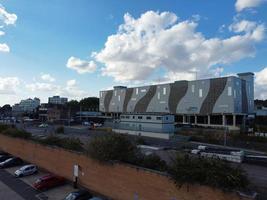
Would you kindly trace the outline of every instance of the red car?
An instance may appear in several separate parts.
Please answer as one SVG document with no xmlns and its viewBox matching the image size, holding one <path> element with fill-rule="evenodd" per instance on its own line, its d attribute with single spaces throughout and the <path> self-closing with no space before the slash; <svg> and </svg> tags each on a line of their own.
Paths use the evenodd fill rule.
<svg viewBox="0 0 267 200">
<path fill-rule="evenodd" d="M 44 190 L 54 187 L 59 186 L 64 184 L 66 180 L 62 177 L 51 174 L 49 174 L 37 179 L 33 184 L 33 187 L 38 190 Z"/>
</svg>

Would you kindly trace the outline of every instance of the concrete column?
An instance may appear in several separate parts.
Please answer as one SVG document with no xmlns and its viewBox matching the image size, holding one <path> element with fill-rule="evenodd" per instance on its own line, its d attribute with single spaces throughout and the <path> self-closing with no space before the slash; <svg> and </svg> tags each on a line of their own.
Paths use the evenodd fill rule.
<svg viewBox="0 0 267 200">
<path fill-rule="evenodd" d="M 194 124 L 197 124 L 197 115 L 193 116 L 195 117 L 194 120 Z"/>
<path fill-rule="evenodd" d="M 183 115 L 183 124 L 187 123 L 186 122 L 186 117 L 187 116 Z"/>
<path fill-rule="evenodd" d="M 236 127 L 236 115 L 233 115 L 233 126 Z"/>
<path fill-rule="evenodd" d="M 210 125 L 210 115 L 208 115 L 208 125 Z"/>
<path fill-rule="evenodd" d="M 223 113 L 222 118 L 222 124 L 223 126 L 227 125 L 226 122 L 226 117 Z"/>
</svg>

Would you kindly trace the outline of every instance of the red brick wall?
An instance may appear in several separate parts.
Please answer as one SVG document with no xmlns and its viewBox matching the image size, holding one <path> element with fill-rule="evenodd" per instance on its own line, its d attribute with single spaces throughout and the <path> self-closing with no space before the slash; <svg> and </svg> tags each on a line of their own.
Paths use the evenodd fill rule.
<svg viewBox="0 0 267 200">
<path fill-rule="evenodd" d="M 81 154 L 71 152 L 58 148 L 54 148 L 45 146 L 24 140 L 12 138 L 6 136 L 0 135 L 0 149 L 22 158 L 27 161 L 35 164 L 54 173 L 65 177 L 70 180 L 72 180 L 73 170 L 73 165 L 78 164 L 81 170 L 79 173 L 79 183 L 84 186 L 92 190 L 117 200 L 133 200 L 135 195 L 138 196 L 138 200 L 238 200 L 240 199 L 235 193 L 225 193 L 219 190 L 210 188 L 205 186 L 190 185 L 188 188 L 185 186 L 179 189 L 176 188 L 173 182 L 169 180 L 166 176 L 156 173 L 121 164 L 105 165 L 99 163 Z"/>
</svg>

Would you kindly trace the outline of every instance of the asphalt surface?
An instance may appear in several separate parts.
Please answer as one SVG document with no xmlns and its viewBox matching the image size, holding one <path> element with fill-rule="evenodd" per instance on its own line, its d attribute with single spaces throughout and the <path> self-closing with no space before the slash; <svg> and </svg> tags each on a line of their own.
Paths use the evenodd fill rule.
<svg viewBox="0 0 267 200">
<path fill-rule="evenodd" d="M 41 200 L 35 196 L 41 193 L 35 190 L 20 179 L 16 178 L 4 170 L 2 169 L 0 169 L 0 181 L 3 183 L 12 190 L 17 193 L 20 197 L 20 199 L 31 200 Z M 2 191 L 4 197 L 5 192 L 4 194 L 5 191 Z M 2 194 L 0 192 L 1 197 L 1 200 L 2 200 Z M 18 199 L 13 199 L 16 200 Z"/>
</svg>

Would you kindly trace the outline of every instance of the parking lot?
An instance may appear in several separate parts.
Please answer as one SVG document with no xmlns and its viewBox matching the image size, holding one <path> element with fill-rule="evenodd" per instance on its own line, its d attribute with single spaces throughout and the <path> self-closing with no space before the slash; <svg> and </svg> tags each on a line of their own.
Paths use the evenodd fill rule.
<svg viewBox="0 0 267 200">
<path fill-rule="evenodd" d="M 38 179 L 46 175 L 51 174 L 43 169 L 38 169 L 37 173 L 20 177 L 15 177 L 15 171 L 26 165 L 28 163 L 24 163 L 13 167 L 8 167 L 4 169 L 0 169 L 0 199 L 3 200 L 59 200 L 63 200 L 70 193 L 74 191 L 78 191 L 80 189 L 74 189 L 72 183 L 64 180 L 64 184 L 58 186 L 54 186 L 48 189 L 43 190 L 39 191 L 34 188 L 33 185 Z"/>
</svg>

